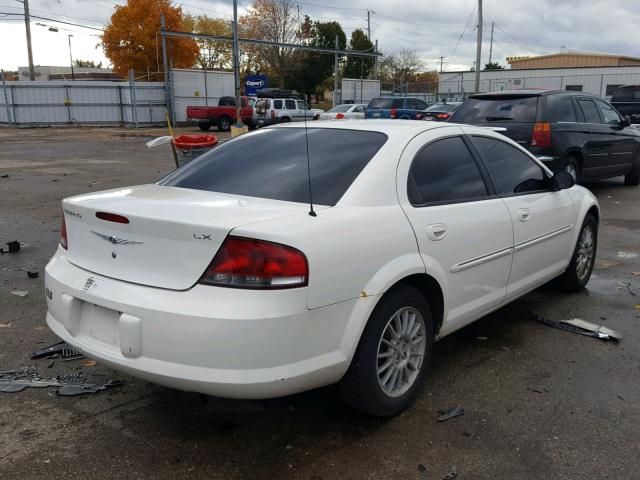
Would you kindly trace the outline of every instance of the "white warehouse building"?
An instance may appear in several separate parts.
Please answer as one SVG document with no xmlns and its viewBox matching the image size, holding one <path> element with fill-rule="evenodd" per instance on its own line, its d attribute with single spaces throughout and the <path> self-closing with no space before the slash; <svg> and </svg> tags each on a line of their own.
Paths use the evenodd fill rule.
<svg viewBox="0 0 640 480">
<path fill-rule="evenodd" d="M 620 66 L 549 68 L 534 68 L 526 69 L 514 68 L 502 70 L 484 70 L 480 72 L 480 91 L 484 92 L 521 89 L 548 89 L 581 91 L 609 98 L 619 86 L 627 84 L 640 84 L 640 65 Z M 438 97 L 454 100 L 465 98 L 474 92 L 475 71 L 463 71 L 461 72 L 443 72 L 439 74 Z"/>
</svg>

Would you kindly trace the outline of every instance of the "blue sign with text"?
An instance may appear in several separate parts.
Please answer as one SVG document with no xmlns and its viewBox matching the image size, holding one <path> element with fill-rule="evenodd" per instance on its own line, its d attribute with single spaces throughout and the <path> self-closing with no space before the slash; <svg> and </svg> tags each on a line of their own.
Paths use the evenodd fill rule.
<svg viewBox="0 0 640 480">
<path fill-rule="evenodd" d="M 266 75 L 250 75 L 245 77 L 245 95 L 250 96 L 255 96 L 258 90 L 265 88 L 268 88 L 268 79 Z"/>
</svg>

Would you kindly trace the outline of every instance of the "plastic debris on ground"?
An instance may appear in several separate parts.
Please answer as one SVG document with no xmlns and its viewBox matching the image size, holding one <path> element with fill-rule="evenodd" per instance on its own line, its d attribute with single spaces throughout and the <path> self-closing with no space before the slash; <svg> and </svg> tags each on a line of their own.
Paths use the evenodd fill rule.
<svg viewBox="0 0 640 480">
<path fill-rule="evenodd" d="M 56 358 L 60 357 L 64 359 L 82 359 L 86 356 L 65 342 L 59 342 L 36 351 L 31 355 L 31 359 L 48 358 Z"/>
<path fill-rule="evenodd" d="M 589 322 L 578 318 L 565 320 L 551 320 L 538 315 L 533 315 L 534 319 L 542 324 L 569 332 L 592 337 L 604 340 L 611 340 L 617 342 L 623 338 L 623 335 L 618 332 L 607 327 Z"/>
<path fill-rule="evenodd" d="M 10 293 L 13 295 L 20 297 L 24 297 L 28 295 L 29 291 L 25 290 L 12 290 Z"/>
<path fill-rule="evenodd" d="M 437 419 L 438 422 L 443 422 L 456 417 L 464 415 L 464 409 L 459 405 L 453 407 L 445 409 L 438 410 L 439 416 Z"/>
<path fill-rule="evenodd" d="M 456 480 L 458 477 L 457 468 L 454 466 L 452 466 L 449 470 L 449 471 L 443 478 L 443 480 Z"/>
<path fill-rule="evenodd" d="M 5 253 L 16 253 L 20 251 L 21 245 L 19 241 L 15 240 L 13 241 L 6 242 L 7 248 L 0 248 L 0 253 L 4 254 Z"/>
</svg>

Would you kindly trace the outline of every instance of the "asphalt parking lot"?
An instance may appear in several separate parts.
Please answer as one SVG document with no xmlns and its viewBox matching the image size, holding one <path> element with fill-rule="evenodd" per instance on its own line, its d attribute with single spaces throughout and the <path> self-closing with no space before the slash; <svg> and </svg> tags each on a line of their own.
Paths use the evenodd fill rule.
<svg viewBox="0 0 640 480">
<path fill-rule="evenodd" d="M 101 383 L 111 379 L 123 379 L 125 385 L 90 395 L 61 398 L 52 388 L 29 389 L 16 393 L 0 393 L 0 478 L 84 478 L 331 479 L 511 479 L 633 479 L 640 470 L 640 312 L 640 187 L 624 187 L 620 178 L 587 185 L 598 197 L 602 208 L 598 256 L 592 280 L 585 291 L 569 296 L 545 287 L 436 344 L 432 374 L 414 405 L 399 416 L 384 420 L 365 417 L 342 404 L 333 387 L 270 401 L 237 401 L 213 399 L 152 385 L 80 360 L 30 360 L 32 351 L 57 341 L 45 325 L 44 266 L 59 242 L 60 199 L 71 195 L 158 180 L 172 169 L 173 161 L 167 145 L 150 151 L 143 144 L 149 138 L 115 129 L 0 129 L 0 174 L 9 176 L 0 180 L 0 244 L 14 239 L 28 245 L 19 253 L 0 255 L 0 370 L 35 365 L 42 378 L 76 374 Z M 532 320 L 536 314 L 551 319 L 580 318 L 618 330 L 626 337 L 618 344 L 556 330 Z M 438 424 L 438 409 L 462 405 L 465 415 Z M 40 277 L 32 280 L 18 267 L 38 269 Z M 25 297 L 11 294 L 15 291 L 29 291 Z"/>
</svg>

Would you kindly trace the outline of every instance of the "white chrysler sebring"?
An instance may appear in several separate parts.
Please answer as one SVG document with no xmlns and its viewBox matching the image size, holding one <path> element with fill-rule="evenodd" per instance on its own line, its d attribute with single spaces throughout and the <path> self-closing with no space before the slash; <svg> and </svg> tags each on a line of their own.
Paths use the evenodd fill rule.
<svg viewBox="0 0 640 480">
<path fill-rule="evenodd" d="M 599 211 L 595 197 L 564 172 L 553 174 L 516 143 L 489 129 L 462 125 L 404 121 L 348 121 L 313 123 L 313 127 L 286 125 L 261 130 L 233 139 L 168 175 L 158 183 L 82 195 L 64 199 L 60 247 L 46 267 L 47 324 L 60 338 L 113 368 L 173 388 L 232 398 L 264 398 L 286 395 L 337 382 L 347 403 L 373 415 L 390 415 L 406 407 L 416 395 L 428 371 L 433 342 L 553 279 L 568 292 L 578 290 L 588 282 L 595 260 Z"/>
</svg>

